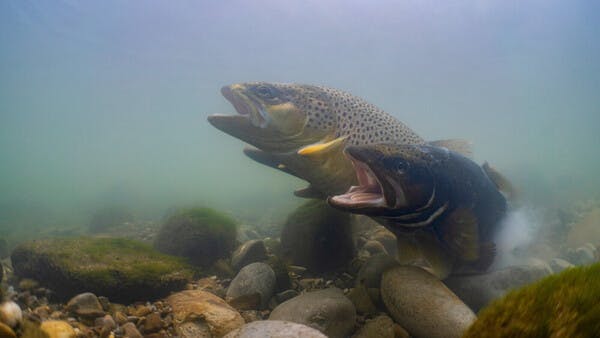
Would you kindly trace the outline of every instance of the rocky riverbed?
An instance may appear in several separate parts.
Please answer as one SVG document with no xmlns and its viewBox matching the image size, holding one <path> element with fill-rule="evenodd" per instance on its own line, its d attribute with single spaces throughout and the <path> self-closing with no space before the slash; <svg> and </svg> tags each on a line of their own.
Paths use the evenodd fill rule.
<svg viewBox="0 0 600 338">
<path fill-rule="evenodd" d="M 117 239 L 100 234 L 68 239 L 37 240 L 20 244 L 12 253 L 11 259 L 3 259 L 2 304 L 0 308 L 0 337 L 254 337 L 277 336 L 284 332 L 290 337 L 459 337 L 476 318 L 475 313 L 510 290 L 577 265 L 587 265 L 598 261 L 600 256 L 591 234 L 596 228 L 588 224 L 599 224 L 598 209 L 592 208 L 571 219 L 561 238 L 570 238 L 567 246 L 557 247 L 552 255 L 529 259 L 526 264 L 501 268 L 482 275 L 451 277 L 441 283 L 423 269 L 400 267 L 394 258 L 395 242 L 392 233 L 364 218 L 356 219 L 344 229 L 353 241 L 328 245 L 337 239 L 335 232 L 325 227 L 315 227 L 300 209 L 285 224 L 285 241 L 262 235 L 260 229 L 246 225 L 237 229 L 237 247 L 229 249 L 229 255 L 197 260 L 203 264 L 189 264 L 185 260 L 161 253 L 150 245 L 126 239 Z M 227 243 L 231 242 L 229 231 L 218 229 L 215 234 L 194 231 L 180 218 L 175 225 L 202 236 L 201 241 L 210 241 L 213 235 L 222 236 Z M 144 222 L 145 237 L 160 237 L 160 227 L 150 227 Z M 128 221 L 125 228 L 131 232 L 134 226 Z M 313 241 L 312 245 L 300 245 L 307 241 Z"/>
</svg>

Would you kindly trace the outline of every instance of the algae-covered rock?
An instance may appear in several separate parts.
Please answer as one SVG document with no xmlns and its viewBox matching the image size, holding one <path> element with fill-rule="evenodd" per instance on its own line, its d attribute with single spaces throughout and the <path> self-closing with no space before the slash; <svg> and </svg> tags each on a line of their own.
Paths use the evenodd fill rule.
<svg viewBox="0 0 600 338">
<path fill-rule="evenodd" d="M 191 267 L 178 258 L 162 254 L 142 243 L 128 239 L 114 238 L 83 238 L 37 240 L 23 243 L 14 250 L 11 256 L 15 274 L 22 278 L 33 278 L 54 291 L 59 298 L 66 298 L 78 293 L 90 292 L 107 297 L 116 302 L 126 302 L 159 298 L 174 290 L 181 289 L 194 275 Z"/>
<path fill-rule="evenodd" d="M 314 200 L 305 203 L 290 214 L 282 231 L 281 238 L 282 253 L 296 265 L 304 266 L 315 271 L 328 271 L 342 267 L 354 257 L 355 249 L 352 234 L 350 214 L 338 211 L 332 208 L 324 201 Z"/>
<path fill-rule="evenodd" d="M 549 276 L 535 283 L 511 292 L 504 297 L 495 301 L 479 313 L 479 318 L 468 330 L 464 337 L 568 337 L 572 338 L 583 337 L 600 337 L 600 331 L 600 272 L 600 263 L 593 265 L 568 269 L 559 274 Z"/>
<path fill-rule="evenodd" d="M 154 244 L 159 251 L 169 254 L 188 258 L 191 263 L 201 266 L 209 266 L 218 259 L 228 257 L 235 247 L 237 223 L 229 217 L 210 208 L 192 208 L 183 210 L 174 213 L 169 217 L 159 231 Z"/>
</svg>

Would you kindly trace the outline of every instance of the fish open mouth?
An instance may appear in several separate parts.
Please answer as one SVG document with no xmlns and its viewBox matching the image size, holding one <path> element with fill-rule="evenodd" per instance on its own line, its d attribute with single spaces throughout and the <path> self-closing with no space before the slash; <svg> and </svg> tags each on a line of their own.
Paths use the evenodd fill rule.
<svg viewBox="0 0 600 338">
<path fill-rule="evenodd" d="M 236 89 L 237 84 L 232 86 L 225 86 L 221 88 L 222 95 L 232 104 L 239 115 L 249 118 L 253 125 L 257 127 L 264 128 L 269 124 L 270 118 L 262 106 Z"/>
<path fill-rule="evenodd" d="M 237 112 L 241 115 L 248 115 L 251 113 L 252 109 L 246 102 L 239 94 L 236 95 L 232 89 L 228 86 L 223 86 L 221 90 L 222 95 L 232 104 Z"/>
<path fill-rule="evenodd" d="M 352 186 L 346 193 L 330 197 L 329 202 L 332 206 L 344 209 L 375 208 L 386 207 L 388 204 L 385 196 L 383 187 L 381 183 L 370 167 L 365 163 L 353 157 L 350 153 L 346 152 L 347 156 L 351 161 L 356 172 L 357 178 L 359 185 L 357 186 Z"/>
</svg>

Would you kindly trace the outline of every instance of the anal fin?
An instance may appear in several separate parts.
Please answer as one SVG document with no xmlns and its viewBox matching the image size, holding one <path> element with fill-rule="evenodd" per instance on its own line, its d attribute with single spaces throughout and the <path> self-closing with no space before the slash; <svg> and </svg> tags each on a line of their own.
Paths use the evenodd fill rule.
<svg viewBox="0 0 600 338">
<path fill-rule="evenodd" d="M 485 242 L 480 244 L 480 256 L 479 260 L 475 264 L 476 268 L 480 269 L 484 271 L 488 269 L 491 265 L 496 257 L 497 253 L 496 245 L 492 242 Z"/>
<path fill-rule="evenodd" d="M 481 274 L 486 272 L 492 264 L 495 258 L 496 254 L 496 247 L 494 243 L 490 242 L 485 242 L 480 244 L 480 257 L 478 261 L 472 262 L 463 262 L 456 267 L 453 272 L 453 275 L 464 275 Z"/>
</svg>

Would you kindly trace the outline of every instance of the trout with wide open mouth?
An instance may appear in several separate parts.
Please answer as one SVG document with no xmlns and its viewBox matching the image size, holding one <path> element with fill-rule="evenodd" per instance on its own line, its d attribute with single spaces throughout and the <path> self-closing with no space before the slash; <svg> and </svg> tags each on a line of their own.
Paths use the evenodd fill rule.
<svg viewBox="0 0 600 338">
<path fill-rule="evenodd" d="M 499 190 L 508 184 L 496 171 L 486 164 L 482 166 L 463 156 L 446 148 L 424 145 L 375 144 L 377 145 L 351 146 L 344 151 L 355 168 L 358 184 L 349 188 L 346 193 L 330 197 L 328 201 L 331 206 L 348 212 L 370 216 L 395 234 L 398 241 L 399 259 L 401 263 L 421 266 L 442 279 L 453 272 L 472 273 L 484 272 L 492 263 L 495 255 L 495 246 L 493 238 L 507 209 L 506 197 Z"/>
</svg>

